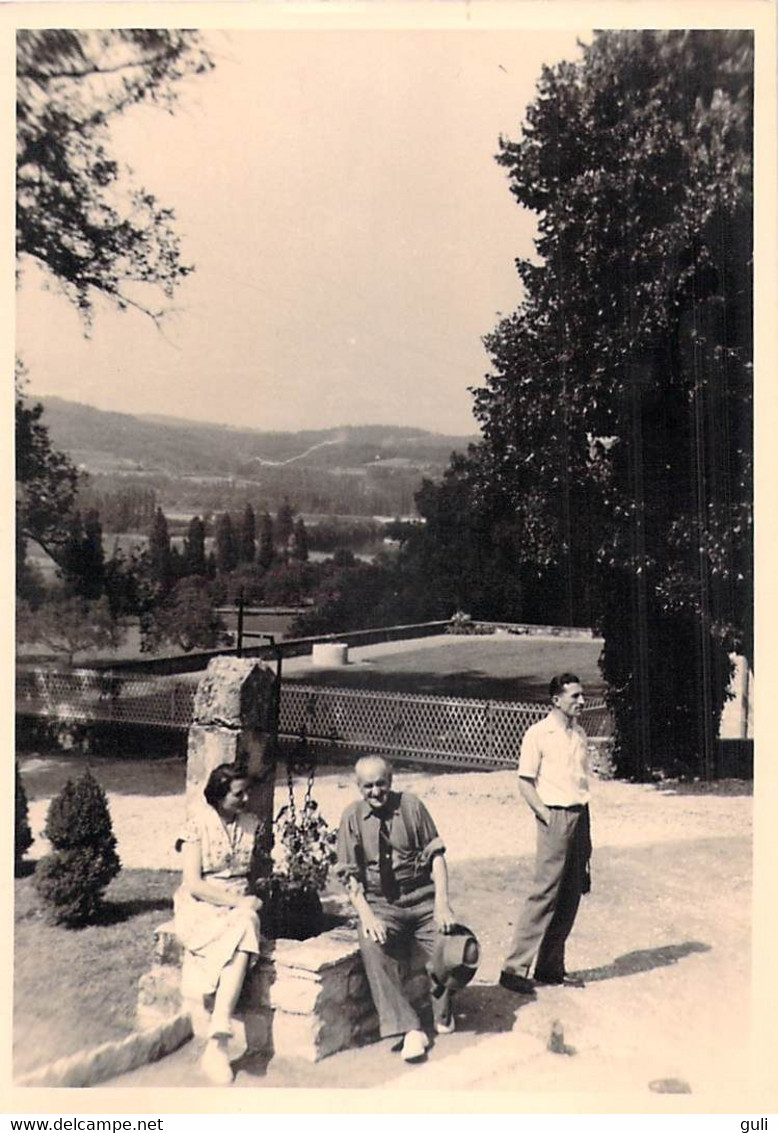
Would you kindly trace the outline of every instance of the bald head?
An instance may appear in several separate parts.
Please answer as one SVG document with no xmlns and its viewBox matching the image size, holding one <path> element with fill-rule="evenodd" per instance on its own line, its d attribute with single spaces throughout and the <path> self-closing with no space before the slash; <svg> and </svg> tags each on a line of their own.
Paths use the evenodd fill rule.
<svg viewBox="0 0 778 1133">
<path fill-rule="evenodd" d="M 378 810 L 387 802 L 392 783 L 393 771 L 391 764 L 381 756 L 366 756 L 359 759 L 355 765 L 355 772 L 357 784 L 364 799 L 373 809 Z"/>
<path fill-rule="evenodd" d="M 380 756 L 367 755 L 359 758 L 355 764 L 354 770 L 358 781 L 362 781 L 366 777 L 374 777 L 377 775 L 386 775 L 391 783 L 393 773 L 393 768 L 389 761 Z"/>
</svg>

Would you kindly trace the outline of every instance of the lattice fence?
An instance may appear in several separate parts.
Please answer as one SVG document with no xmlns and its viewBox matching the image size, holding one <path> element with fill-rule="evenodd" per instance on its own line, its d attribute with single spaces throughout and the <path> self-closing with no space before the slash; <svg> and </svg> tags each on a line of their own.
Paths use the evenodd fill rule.
<svg viewBox="0 0 778 1133">
<path fill-rule="evenodd" d="M 192 721 L 196 683 L 161 677 L 119 677 L 90 670 L 63 672 L 51 670 L 18 670 L 16 676 L 16 714 L 47 717 L 76 722 L 124 723 L 144 726 L 187 729 Z"/>
<path fill-rule="evenodd" d="M 515 767 L 522 737 L 527 728 L 547 714 L 548 704 L 495 701 L 376 692 L 287 684 L 282 688 L 280 730 L 282 735 L 314 742 L 385 753 L 397 758 L 464 766 Z M 597 699 L 586 708 L 584 726 L 593 744 L 607 744 L 611 729 L 605 702 Z"/>
<path fill-rule="evenodd" d="M 330 688 L 289 682 L 282 685 L 279 730 L 282 737 L 357 750 L 388 753 L 395 758 L 455 766 L 515 767 L 523 732 L 548 712 L 546 704 L 507 702 Z M 26 670 L 17 672 L 16 713 L 76 722 L 97 722 L 184 729 L 192 722 L 195 683 L 168 678 L 114 677 L 87 670 L 66 673 L 42 670 Z M 584 726 L 594 745 L 606 745 L 611 731 L 609 715 L 602 700 L 594 700 L 585 709 Z"/>
</svg>

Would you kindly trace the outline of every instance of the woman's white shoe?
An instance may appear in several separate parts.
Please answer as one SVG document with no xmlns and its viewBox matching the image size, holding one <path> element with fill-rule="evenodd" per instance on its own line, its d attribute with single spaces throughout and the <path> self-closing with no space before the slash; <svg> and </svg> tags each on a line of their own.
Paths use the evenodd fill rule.
<svg viewBox="0 0 778 1133">
<path fill-rule="evenodd" d="M 212 1017 L 210 1023 L 208 1030 L 208 1038 L 214 1038 L 218 1037 L 231 1038 L 233 1035 L 233 1030 L 229 1018 L 224 1018 Z"/>
<path fill-rule="evenodd" d="M 204 1076 L 212 1083 L 216 1085 L 230 1085 L 233 1081 L 233 1073 L 227 1053 L 219 1039 L 208 1039 L 200 1064 L 200 1068 Z"/>
</svg>

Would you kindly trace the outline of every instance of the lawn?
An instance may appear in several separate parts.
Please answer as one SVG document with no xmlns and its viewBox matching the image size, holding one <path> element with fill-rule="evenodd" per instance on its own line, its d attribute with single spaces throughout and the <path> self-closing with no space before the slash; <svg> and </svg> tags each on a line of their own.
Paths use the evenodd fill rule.
<svg viewBox="0 0 778 1133">
<path fill-rule="evenodd" d="M 172 908 L 172 895 L 181 878 L 177 872 L 127 869 L 108 887 L 106 909 L 101 923 L 76 930 L 47 924 L 31 875 L 15 881 L 14 989 L 14 1073 L 17 1077 L 49 1062 L 111 1040 L 122 1039 L 133 1031 L 139 978 L 151 967 L 155 927 L 168 918 Z"/>
<path fill-rule="evenodd" d="M 353 661 L 342 669 L 320 669 L 308 664 L 285 667 L 284 679 L 322 685 L 407 693 L 503 700 L 547 701 L 549 679 L 555 672 L 570 671 L 575 672 L 592 695 L 602 695 L 604 683 L 597 664 L 603 642 L 599 639 L 574 639 L 496 634 L 487 636 L 465 636 L 443 635 L 418 641 L 398 643 L 352 651 Z"/>
</svg>

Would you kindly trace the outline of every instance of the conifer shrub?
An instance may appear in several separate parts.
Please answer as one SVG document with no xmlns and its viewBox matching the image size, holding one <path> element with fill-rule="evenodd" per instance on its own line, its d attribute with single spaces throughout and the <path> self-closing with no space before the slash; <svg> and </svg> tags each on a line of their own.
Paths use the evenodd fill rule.
<svg viewBox="0 0 778 1133">
<path fill-rule="evenodd" d="M 25 854 L 32 844 L 33 837 L 28 818 L 28 802 L 17 761 L 15 765 L 15 830 L 14 853 L 14 870 L 15 876 L 19 876 L 22 870 L 22 863 Z"/>
<path fill-rule="evenodd" d="M 121 869 L 106 794 L 88 769 L 83 776 L 74 782 L 69 780 L 59 795 L 52 800 L 46 819 L 45 833 L 54 850 L 39 863 L 35 876 L 35 885 L 47 906 L 51 921 L 73 927 L 84 925 L 94 920 L 102 908 L 104 890 Z"/>
</svg>

